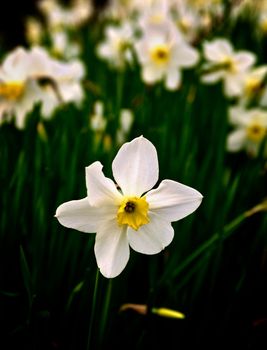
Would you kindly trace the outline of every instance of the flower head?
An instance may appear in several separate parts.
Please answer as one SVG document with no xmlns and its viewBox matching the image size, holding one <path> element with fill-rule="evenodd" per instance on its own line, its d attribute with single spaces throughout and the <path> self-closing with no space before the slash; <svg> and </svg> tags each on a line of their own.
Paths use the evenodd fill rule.
<svg viewBox="0 0 267 350">
<path fill-rule="evenodd" d="M 57 208 L 56 217 L 62 225 L 84 232 L 96 232 L 95 253 L 98 266 L 105 277 L 112 278 L 120 274 L 128 262 L 130 251 L 129 246 L 136 251 L 145 254 L 154 254 L 158 253 L 171 243 L 174 233 L 171 222 L 179 220 L 196 210 L 202 199 L 202 195 L 194 189 L 171 180 L 163 180 L 157 189 L 151 190 L 158 180 L 158 161 L 156 149 L 150 141 L 141 136 L 122 146 L 112 163 L 113 176 L 119 187 L 119 190 L 113 181 L 105 177 L 102 171 L 102 166 L 101 162 L 95 162 L 86 168 L 86 175 L 87 197 L 80 200 L 76 200 L 64 203 Z"/>
<path fill-rule="evenodd" d="M 130 48 L 132 43 L 133 37 L 133 30 L 129 22 L 122 22 L 121 26 L 117 26 L 111 25 L 107 26 L 105 32 L 105 40 L 97 46 L 97 54 L 100 58 L 108 61 L 112 67 L 119 69 L 123 69 L 127 63 L 132 63 L 132 54 Z"/>
<path fill-rule="evenodd" d="M 197 62 L 199 57 L 197 51 L 183 40 L 180 32 L 171 26 L 166 25 L 164 28 L 161 27 L 157 29 L 149 27 L 146 30 L 142 38 L 136 42 L 135 48 L 137 53 L 138 60 L 142 66 L 142 78 L 145 83 L 152 84 L 163 80 L 167 90 L 174 90 L 180 87 L 181 81 L 181 69 L 194 66 Z"/>
<path fill-rule="evenodd" d="M 236 152 L 244 149 L 253 156 L 256 156 L 259 150 L 261 144 L 266 137 L 267 133 L 267 112 L 258 108 L 247 110 L 241 107 L 232 107 L 229 114 L 231 124 L 235 126 L 236 129 L 232 131 L 229 135 L 227 139 L 227 149 L 231 152 Z"/>
<path fill-rule="evenodd" d="M 235 52 L 230 42 L 225 39 L 216 39 L 211 42 L 204 42 L 204 55 L 208 62 L 204 68 L 204 74 L 202 78 L 202 82 L 211 84 L 223 79 L 225 95 L 230 97 L 235 96 L 240 96 L 242 92 L 244 76 L 252 66 L 256 60 L 256 56 L 252 53 L 247 51 L 243 51 Z"/>
</svg>

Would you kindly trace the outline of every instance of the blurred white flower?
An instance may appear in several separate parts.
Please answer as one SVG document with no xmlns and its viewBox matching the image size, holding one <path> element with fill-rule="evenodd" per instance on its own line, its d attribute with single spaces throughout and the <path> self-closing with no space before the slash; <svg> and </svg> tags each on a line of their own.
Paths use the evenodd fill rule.
<svg viewBox="0 0 267 350">
<path fill-rule="evenodd" d="M 231 152 L 236 152 L 245 149 L 251 156 L 256 156 L 259 150 L 260 146 L 262 142 L 266 137 L 267 129 L 267 112 L 258 108 L 247 110 L 241 107 L 234 107 L 229 110 L 229 115 L 230 123 L 236 128 L 229 135 L 227 139 L 227 150 Z"/>
<path fill-rule="evenodd" d="M 122 109 L 120 112 L 119 121 L 119 125 L 118 129 L 116 133 L 116 140 L 118 145 L 119 145 L 123 144 L 126 140 L 129 132 L 130 132 L 134 120 L 134 116 L 132 111 L 128 109 Z"/>
<path fill-rule="evenodd" d="M 74 29 L 82 25 L 85 21 L 89 19 L 92 14 L 92 5 L 90 1 L 86 0 L 78 0 L 72 1 L 71 6 L 65 7 L 60 4 L 55 0 L 43 0 L 38 3 L 39 7 L 46 19 L 49 29 L 52 30 L 62 28 L 68 29 L 66 28 Z"/>
<path fill-rule="evenodd" d="M 102 101 L 96 101 L 94 105 L 94 111 L 90 118 L 90 126 L 93 131 L 98 132 L 102 132 L 105 130 L 107 122 L 106 118 L 104 116 L 104 105 Z"/>
<path fill-rule="evenodd" d="M 84 232 L 96 232 L 95 253 L 98 266 L 105 277 L 112 278 L 120 274 L 127 264 L 130 253 L 129 246 L 136 251 L 145 254 L 157 254 L 172 242 L 174 231 L 170 222 L 180 220 L 196 210 L 201 203 L 202 195 L 194 189 L 171 180 L 163 180 L 157 189 L 149 191 L 158 181 L 158 161 L 156 149 L 151 142 L 141 136 L 122 146 L 112 163 L 113 176 L 120 189 L 118 189 L 113 181 L 105 177 L 102 171 L 102 163 L 95 162 L 86 168 L 86 175 L 87 197 L 83 199 L 64 203 L 57 208 L 56 217 L 62 225 Z"/>
<path fill-rule="evenodd" d="M 59 30 L 57 31 L 51 32 L 52 51 L 53 55 L 60 58 L 71 59 L 77 57 L 81 52 L 81 48 L 77 42 L 71 41 L 66 31 Z"/>
<path fill-rule="evenodd" d="M 174 90 L 180 87 L 181 81 L 181 69 L 194 66 L 198 62 L 199 56 L 198 51 L 185 42 L 179 32 L 168 26 L 163 29 L 158 30 L 147 28 L 142 38 L 136 42 L 135 47 L 138 59 L 141 65 L 141 73 L 143 81 L 148 84 L 153 84 L 163 80 L 167 90 Z"/>
<path fill-rule="evenodd" d="M 225 39 L 216 39 L 212 41 L 204 43 L 204 56 L 208 62 L 203 66 L 204 73 L 201 79 L 203 83 L 212 84 L 223 79 L 224 87 L 224 92 L 227 97 L 240 96 L 243 84 L 244 76 L 256 61 L 256 57 L 253 53 L 246 51 L 241 51 L 235 52 L 230 42 Z"/>
<path fill-rule="evenodd" d="M 16 126 L 21 129 L 25 124 L 25 119 L 28 112 L 32 111 L 34 104 L 40 100 L 40 93 L 41 91 L 36 81 L 32 80 L 30 75 L 30 71 L 33 67 L 33 63 L 28 52 L 22 48 L 18 47 L 6 56 L 0 68 L 0 125 L 5 119 L 9 121 L 14 117 Z"/>
<path fill-rule="evenodd" d="M 200 30 L 203 25 L 203 20 L 204 14 L 198 11 L 192 6 L 187 2 L 182 1 L 184 0 L 177 0 L 173 5 L 173 10 L 175 21 L 175 23 L 178 27 L 185 38 L 187 42 L 193 42 L 196 38 Z"/>
<path fill-rule="evenodd" d="M 124 22 L 120 26 L 110 25 L 106 27 L 105 32 L 105 37 L 104 41 L 100 43 L 97 47 L 96 52 L 98 56 L 102 59 L 107 60 L 111 66 L 120 69 L 124 68 L 127 63 L 132 63 L 132 56 L 131 47 L 133 39 L 133 31 L 132 27 L 129 22 Z"/>
<path fill-rule="evenodd" d="M 134 118 L 133 112 L 129 109 L 122 109 L 120 112 L 119 123 L 120 129 L 124 131 L 122 132 L 128 133 L 130 130 L 131 129 Z"/>
<path fill-rule="evenodd" d="M 48 54 L 46 50 L 40 47 L 33 47 L 33 49 L 28 51 L 20 47 L 10 53 L 5 59 L 0 68 L 0 121 L 2 122 L 5 118 L 9 121 L 15 116 L 15 123 L 18 128 L 24 128 L 27 114 L 31 111 L 36 103 L 41 103 L 41 114 L 45 117 L 50 117 L 56 108 L 64 103 L 73 102 L 78 105 L 82 102 L 83 96 L 83 91 L 81 85 L 81 80 L 84 75 L 84 69 L 82 63 L 78 61 L 73 61 L 69 63 L 64 63 L 51 58 Z"/>
<path fill-rule="evenodd" d="M 37 18 L 32 17 L 28 17 L 26 20 L 25 27 L 26 25 L 26 33 L 25 33 L 27 41 L 32 45 L 38 45 L 41 43 L 43 35 L 43 28 L 41 22 L 36 19 Z"/>
<path fill-rule="evenodd" d="M 163 31 L 166 26 L 175 26 L 170 11 L 170 2 L 167 0 L 163 0 L 159 1 L 151 1 L 150 5 L 146 4 L 146 5 L 142 11 L 140 11 L 138 18 L 137 16 L 138 27 L 144 32 L 146 31 L 149 26 L 150 29 L 154 29 L 158 30 L 163 29 Z"/>
<path fill-rule="evenodd" d="M 244 74 L 244 76 L 242 84 L 242 89 L 240 99 L 240 103 L 243 104 L 249 103 L 252 100 L 256 98 L 258 102 L 262 101 L 261 105 L 264 105 L 265 95 L 264 91 L 266 90 L 265 85 L 265 81 L 267 73 L 267 65 L 264 65 L 257 67 L 248 71 Z"/>
<path fill-rule="evenodd" d="M 73 102 L 78 106 L 80 106 L 84 96 L 83 90 L 81 85 L 81 81 L 85 74 L 84 66 L 80 60 L 74 60 L 67 63 L 51 58 L 45 49 L 38 47 L 34 47 L 31 52 L 33 65 L 31 72 L 32 77 L 33 77 L 40 82 L 41 90 L 41 95 L 40 99 L 42 103 L 41 108 L 41 114 L 47 118 L 51 117 L 55 109 L 62 104 Z"/>
</svg>

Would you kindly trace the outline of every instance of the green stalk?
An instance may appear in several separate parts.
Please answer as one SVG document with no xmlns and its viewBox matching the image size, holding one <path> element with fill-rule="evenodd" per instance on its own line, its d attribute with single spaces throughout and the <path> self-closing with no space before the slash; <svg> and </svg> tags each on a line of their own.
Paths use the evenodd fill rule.
<svg viewBox="0 0 267 350">
<path fill-rule="evenodd" d="M 91 341 L 92 335 L 93 326 L 95 313 L 96 309 L 96 304 L 98 291 L 99 277 L 99 269 L 97 268 L 95 280 L 94 290 L 93 297 L 92 305 L 91 316 L 89 326 L 88 334 L 87 347 L 86 349 L 89 350 L 90 348 Z"/>
<path fill-rule="evenodd" d="M 101 320 L 99 335 L 99 341 L 101 345 L 102 341 L 105 332 L 108 319 L 108 315 L 110 306 L 110 303 L 112 291 L 112 279 L 109 279 L 107 289 L 104 303 Z"/>
</svg>

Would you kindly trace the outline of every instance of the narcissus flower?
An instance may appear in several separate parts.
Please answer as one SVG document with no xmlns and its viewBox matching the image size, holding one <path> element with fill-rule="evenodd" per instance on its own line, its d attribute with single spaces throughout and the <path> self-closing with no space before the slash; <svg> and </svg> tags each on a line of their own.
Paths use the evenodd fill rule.
<svg viewBox="0 0 267 350">
<path fill-rule="evenodd" d="M 86 175 L 87 197 L 82 199 L 66 202 L 59 206 L 56 212 L 56 217 L 62 225 L 84 232 L 96 232 L 95 249 L 96 260 L 101 272 L 105 277 L 112 278 L 120 274 L 127 264 L 130 253 L 130 247 L 136 251 L 145 254 L 154 254 L 158 253 L 171 243 L 174 233 L 171 222 L 179 220 L 195 211 L 201 203 L 202 195 L 194 189 L 171 180 L 163 180 L 156 189 L 150 190 L 158 180 L 158 161 L 156 149 L 150 141 L 141 136 L 122 146 L 112 163 L 113 176 L 118 185 L 119 189 L 111 179 L 105 177 L 102 171 L 102 164 L 97 161 L 86 168 Z"/>
<path fill-rule="evenodd" d="M 142 80 L 149 85 L 163 80 L 167 90 L 174 90 L 180 88 L 182 76 L 181 69 L 192 67 L 197 63 L 199 56 L 197 51 L 183 40 L 180 32 L 167 25 L 165 28 L 161 28 L 157 31 L 153 26 L 152 30 L 148 27 L 142 38 L 136 42 L 135 48 L 139 62 L 142 66 L 141 70 Z"/>
<path fill-rule="evenodd" d="M 242 92 L 243 83 L 245 74 L 246 74 L 256 61 L 256 56 L 252 52 L 242 51 L 235 52 L 230 42 L 225 39 L 216 39 L 212 41 L 204 43 L 204 55 L 208 62 L 206 64 L 203 68 L 205 73 L 202 77 L 202 82 L 210 84 L 214 83 L 220 80 L 223 80 L 224 86 L 224 92 L 227 97 L 240 96 Z"/>
<path fill-rule="evenodd" d="M 245 149 L 251 156 L 256 156 L 264 139 L 266 138 L 267 132 L 267 112 L 261 109 L 257 108 L 246 110 L 241 107 L 234 107 L 230 109 L 229 115 L 231 124 L 236 127 L 229 135 L 227 139 L 227 149 L 231 152 L 236 152 Z"/>
</svg>

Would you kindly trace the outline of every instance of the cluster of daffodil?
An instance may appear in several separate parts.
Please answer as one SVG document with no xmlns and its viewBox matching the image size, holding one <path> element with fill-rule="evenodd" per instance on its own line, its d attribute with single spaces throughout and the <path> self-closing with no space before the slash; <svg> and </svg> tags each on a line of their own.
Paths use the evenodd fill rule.
<svg viewBox="0 0 267 350">
<path fill-rule="evenodd" d="M 228 151 L 238 151 L 244 148 L 252 155 L 256 155 L 266 134 L 266 122 L 267 90 L 265 86 L 266 66 L 254 67 L 257 55 L 248 51 L 235 51 L 230 41 L 224 37 L 206 39 L 218 22 L 223 22 L 226 11 L 235 19 L 244 14 L 249 7 L 253 6 L 251 2 L 242 5 L 232 4 L 226 6 L 225 2 L 217 0 L 202 1 L 198 0 L 183 1 L 179 0 L 119 1 L 110 1 L 99 17 L 104 24 L 104 37 L 98 42 L 94 43 L 97 56 L 102 60 L 106 60 L 111 68 L 119 71 L 139 67 L 142 81 L 147 85 L 154 85 L 162 82 L 167 90 L 175 91 L 182 87 L 182 70 L 194 67 L 201 77 L 195 83 L 212 84 L 222 81 L 224 94 L 228 98 L 234 98 L 236 104 L 229 111 L 229 121 L 236 129 L 228 136 L 227 147 Z M 88 62 L 81 62 L 78 57 L 83 50 L 78 41 L 72 39 L 76 30 L 86 23 L 94 15 L 93 6 L 90 1 L 75 0 L 70 7 L 64 7 L 55 0 L 43 0 L 38 3 L 45 20 L 45 26 L 33 17 L 27 21 L 26 33 L 32 47 L 29 51 L 19 47 L 4 58 L 1 67 L 0 104 L 0 121 L 9 120 L 14 116 L 16 127 L 24 128 L 26 115 L 31 111 L 36 103 L 41 103 L 41 114 L 46 118 L 52 115 L 56 107 L 70 101 L 80 105 L 85 95 L 80 81 L 84 78 L 84 66 Z M 99 112 L 93 113 L 90 123 L 92 130 L 104 132 L 106 124 L 100 107 L 96 107 Z M 122 121 L 116 136 L 120 144 L 126 140 L 130 127 L 124 128 L 125 123 Z M 267 10 L 266 0 L 255 7 L 257 21 Z M 119 118 L 132 120 L 131 114 Z M 40 46 L 48 42 L 45 48 Z"/>
<path fill-rule="evenodd" d="M 15 117 L 15 125 L 20 129 L 24 128 L 26 120 L 27 114 L 31 112 L 37 103 L 41 103 L 41 115 L 45 118 L 50 118 L 57 107 L 65 103 L 73 102 L 79 105 L 83 99 L 83 90 L 81 87 L 81 80 L 85 73 L 84 65 L 80 61 L 76 60 L 66 63 L 55 59 L 50 56 L 44 48 L 40 47 L 34 47 L 29 50 L 19 47 L 6 56 L 0 67 L 0 123 L 11 120 Z"/>
<path fill-rule="evenodd" d="M 74 0 L 69 7 L 64 6 L 55 0 L 42 0 L 37 3 L 40 12 L 44 19 L 43 23 L 35 17 L 28 17 L 26 20 L 26 38 L 30 45 L 41 45 L 44 43 L 53 56 L 64 59 L 71 59 L 79 56 L 82 48 L 77 33 L 77 29 L 81 27 L 86 21 L 88 21 L 92 14 L 92 5 L 90 1 L 82 0 Z"/>
</svg>

